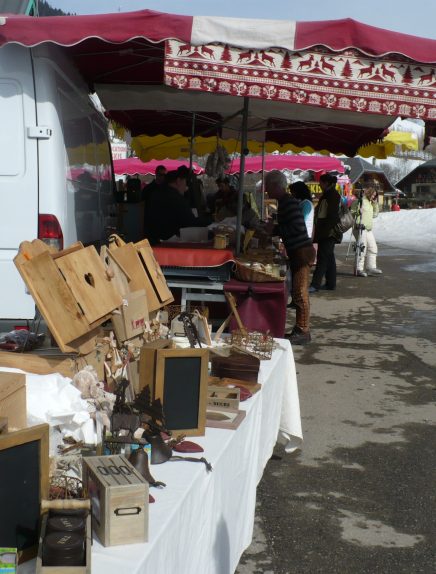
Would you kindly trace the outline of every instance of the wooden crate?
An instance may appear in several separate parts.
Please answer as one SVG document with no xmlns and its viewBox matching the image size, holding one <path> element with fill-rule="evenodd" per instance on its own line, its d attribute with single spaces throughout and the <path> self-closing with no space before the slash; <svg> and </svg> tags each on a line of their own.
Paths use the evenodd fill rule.
<svg viewBox="0 0 436 574">
<path fill-rule="evenodd" d="M 8 427 L 9 431 L 21 429 L 27 427 L 26 402 L 26 380 L 24 374 L 18 373 L 0 372 L 0 417 L 6 417 L 8 420 Z"/>
<path fill-rule="evenodd" d="M 108 546 L 145 542 L 148 540 L 148 506 L 149 488 L 148 483 L 128 461 L 124 456 L 120 455 L 88 457 L 83 458 L 83 476 L 84 486 L 91 500 L 93 520 L 93 527 L 102 544 Z"/>
<path fill-rule="evenodd" d="M 91 555 L 92 539 L 91 516 L 90 513 L 86 519 L 85 560 L 85 565 L 81 566 L 44 566 L 42 562 L 42 546 L 45 535 L 48 516 L 48 513 L 45 513 L 42 518 L 38 552 L 36 563 L 36 574 L 91 574 Z"/>
</svg>

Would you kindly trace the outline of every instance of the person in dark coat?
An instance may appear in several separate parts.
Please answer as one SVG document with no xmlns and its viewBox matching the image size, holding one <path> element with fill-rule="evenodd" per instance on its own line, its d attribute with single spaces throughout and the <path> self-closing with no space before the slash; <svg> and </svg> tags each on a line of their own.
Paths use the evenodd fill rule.
<svg viewBox="0 0 436 574">
<path fill-rule="evenodd" d="M 166 184 L 157 192 L 153 193 L 150 199 L 146 214 L 145 225 L 145 237 L 149 240 L 151 244 L 155 244 L 162 240 L 166 240 L 175 235 L 180 235 L 180 228 L 189 227 L 204 227 L 210 224 L 212 221 L 211 217 L 196 217 L 193 213 L 191 208 L 184 195 L 187 190 L 187 180 L 188 176 L 186 170 L 181 169 L 168 172 L 166 179 Z"/>
<path fill-rule="evenodd" d="M 293 345 L 303 345 L 311 341 L 309 324 L 310 320 L 310 305 L 308 291 L 311 262 L 315 259 L 315 251 L 311 239 L 308 235 L 299 201 L 294 198 L 287 191 L 287 181 L 285 175 L 276 169 L 267 174 L 265 181 L 265 188 L 269 197 L 278 201 L 277 222 L 276 231 L 282 240 L 288 256 L 292 275 L 292 297 L 296 310 L 296 322 L 291 334 L 287 337 Z"/>
<path fill-rule="evenodd" d="M 336 189 L 337 178 L 330 174 L 323 174 L 320 178 L 320 185 L 323 192 L 315 209 L 314 220 L 314 243 L 318 243 L 316 265 L 309 292 L 316 292 L 321 289 L 336 290 L 336 264 L 334 250 L 336 243 L 342 242 L 342 235 L 334 230 L 335 225 L 339 222 L 339 207 L 341 199 L 339 192 Z M 325 285 L 321 284 L 325 276 Z"/>
<path fill-rule="evenodd" d="M 165 184 L 165 179 L 167 172 L 167 168 L 163 165 L 158 165 L 155 170 L 155 179 L 148 184 L 144 186 L 142 195 L 145 201 L 146 205 L 154 191 L 160 191 Z"/>
</svg>

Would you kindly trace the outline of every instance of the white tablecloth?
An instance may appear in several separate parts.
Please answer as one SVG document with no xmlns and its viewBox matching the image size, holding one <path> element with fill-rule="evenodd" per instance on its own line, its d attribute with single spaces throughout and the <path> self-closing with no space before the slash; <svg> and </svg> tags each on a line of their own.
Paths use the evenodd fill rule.
<svg viewBox="0 0 436 574">
<path fill-rule="evenodd" d="M 205 436 L 192 439 L 204 447 L 204 456 L 213 464 L 213 472 L 207 473 L 204 464 L 184 462 L 170 462 L 150 467 L 154 478 L 168 484 L 165 489 L 150 489 L 157 502 L 150 506 L 148 543 L 105 548 L 95 539 L 92 554 L 92 574 L 230 574 L 235 570 L 243 552 L 252 540 L 257 486 L 278 437 L 289 452 L 301 445 L 302 437 L 298 392 L 293 354 L 289 341 L 276 340 L 280 347 L 275 350 L 271 361 L 262 361 L 259 377 L 263 389 L 241 405 L 248 413 L 237 431 L 207 428 Z"/>
</svg>

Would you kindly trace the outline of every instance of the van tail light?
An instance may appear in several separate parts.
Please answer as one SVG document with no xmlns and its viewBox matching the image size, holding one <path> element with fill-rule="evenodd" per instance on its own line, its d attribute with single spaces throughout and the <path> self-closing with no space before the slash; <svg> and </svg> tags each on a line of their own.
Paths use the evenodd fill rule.
<svg viewBox="0 0 436 574">
<path fill-rule="evenodd" d="M 39 214 L 38 223 L 38 238 L 47 244 L 53 247 L 58 250 L 63 250 L 63 235 L 61 227 L 57 219 L 54 215 L 50 214 Z"/>
</svg>

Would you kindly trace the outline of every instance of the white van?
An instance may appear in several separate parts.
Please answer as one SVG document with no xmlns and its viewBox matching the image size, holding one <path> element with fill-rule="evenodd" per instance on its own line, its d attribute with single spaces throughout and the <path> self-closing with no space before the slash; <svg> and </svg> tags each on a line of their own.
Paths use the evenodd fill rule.
<svg viewBox="0 0 436 574">
<path fill-rule="evenodd" d="M 38 237 L 61 248 L 79 240 L 86 244 L 97 244 L 105 240 L 115 221 L 112 162 L 106 120 L 93 104 L 87 86 L 64 52 L 53 44 L 27 48 L 17 45 L 6 45 L 0 49 L 0 320 L 0 331 L 4 331 L 35 317 L 35 305 L 13 263 L 20 242 Z"/>
</svg>

